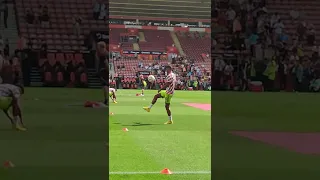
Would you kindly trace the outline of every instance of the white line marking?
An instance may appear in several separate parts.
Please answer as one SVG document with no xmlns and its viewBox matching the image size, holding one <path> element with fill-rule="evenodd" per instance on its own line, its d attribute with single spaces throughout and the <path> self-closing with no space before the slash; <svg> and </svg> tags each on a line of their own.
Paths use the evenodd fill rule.
<svg viewBox="0 0 320 180">
<path fill-rule="evenodd" d="M 159 172 L 109 172 L 109 174 L 119 175 L 123 175 L 128 174 L 128 175 L 132 174 L 130 175 L 139 174 L 161 174 L 160 170 Z M 178 171 L 176 172 L 172 172 L 172 174 L 211 174 L 211 171 Z"/>
</svg>

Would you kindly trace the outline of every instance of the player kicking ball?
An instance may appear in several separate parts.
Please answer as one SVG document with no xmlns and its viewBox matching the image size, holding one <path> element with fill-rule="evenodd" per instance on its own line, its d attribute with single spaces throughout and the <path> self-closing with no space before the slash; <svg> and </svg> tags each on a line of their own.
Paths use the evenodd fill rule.
<svg viewBox="0 0 320 180">
<path fill-rule="evenodd" d="M 21 131 L 25 131 L 27 130 L 24 126 L 23 124 L 21 111 L 20 102 L 21 95 L 24 93 L 24 89 L 22 85 L 1 84 L 0 84 L 0 108 L 6 115 L 10 120 L 12 125 L 12 128 Z M 12 113 L 13 117 L 10 116 L 8 112 L 10 108 L 11 106 L 12 108 Z"/>
<path fill-rule="evenodd" d="M 109 88 L 109 96 L 113 102 L 113 103 L 117 103 L 116 98 L 116 90 L 113 88 Z"/>
<path fill-rule="evenodd" d="M 139 79 L 139 85 L 141 89 L 142 92 L 141 92 L 140 96 L 144 96 L 144 90 L 146 89 L 147 85 L 147 84 L 142 74 L 141 76 L 140 74 Z"/>
<path fill-rule="evenodd" d="M 174 93 L 176 81 L 176 75 L 172 72 L 172 68 L 169 66 L 167 66 L 166 69 L 167 74 L 166 79 L 166 83 L 164 87 L 162 89 L 158 90 L 158 94 L 155 95 L 149 107 L 143 107 L 144 110 L 148 112 L 150 112 L 153 105 L 157 102 L 158 98 L 164 98 L 165 100 L 165 107 L 168 117 L 168 121 L 164 124 L 173 124 L 172 116 L 170 108 L 171 99 L 172 99 Z"/>
</svg>

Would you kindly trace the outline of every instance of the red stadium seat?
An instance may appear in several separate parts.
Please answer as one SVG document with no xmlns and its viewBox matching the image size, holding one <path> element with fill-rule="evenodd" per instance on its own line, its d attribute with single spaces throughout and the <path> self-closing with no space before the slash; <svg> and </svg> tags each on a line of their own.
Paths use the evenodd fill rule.
<svg viewBox="0 0 320 180">
<path fill-rule="evenodd" d="M 71 83 L 74 83 L 76 81 L 76 77 L 74 72 L 71 72 L 70 75 L 70 79 Z"/>
<path fill-rule="evenodd" d="M 45 77 L 44 78 L 45 82 L 52 82 L 52 76 L 51 72 L 45 72 Z"/>
<path fill-rule="evenodd" d="M 57 75 L 57 82 L 60 83 L 64 81 L 63 73 L 62 72 L 58 72 Z"/>
<path fill-rule="evenodd" d="M 87 74 L 86 73 L 82 73 L 80 79 L 81 83 L 83 83 L 87 84 Z"/>
</svg>

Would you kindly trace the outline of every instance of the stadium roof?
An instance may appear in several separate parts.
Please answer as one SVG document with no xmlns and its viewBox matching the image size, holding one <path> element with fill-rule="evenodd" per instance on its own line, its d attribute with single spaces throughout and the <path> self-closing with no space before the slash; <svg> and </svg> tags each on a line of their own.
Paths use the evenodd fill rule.
<svg viewBox="0 0 320 180">
<path fill-rule="evenodd" d="M 130 16 L 151 17 L 174 18 L 182 18 L 203 19 L 211 19 L 211 0 L 195 0 L 197 1 L 191 0 L 109 0 L 109 16 Z"/>
</svg>

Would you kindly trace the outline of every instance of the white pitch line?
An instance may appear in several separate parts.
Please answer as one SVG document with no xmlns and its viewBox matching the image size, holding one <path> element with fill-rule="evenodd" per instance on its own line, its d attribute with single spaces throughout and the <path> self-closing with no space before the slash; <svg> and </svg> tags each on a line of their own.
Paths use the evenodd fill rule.
<svg viewBox="0 0 320 180">
<path fill-rule="evenodd" d="M 109 172 L 109 174 L 119 175 L 123 175 L 128 174 L 128 175 L 132 174 L 130 175 L 139 174 L 160 174 L 160 170 L 159 172 Z M 172 174 L 211 174 L 211 171 L 178 171 L 176 172 L 172 172 Z"/>
</svg>

